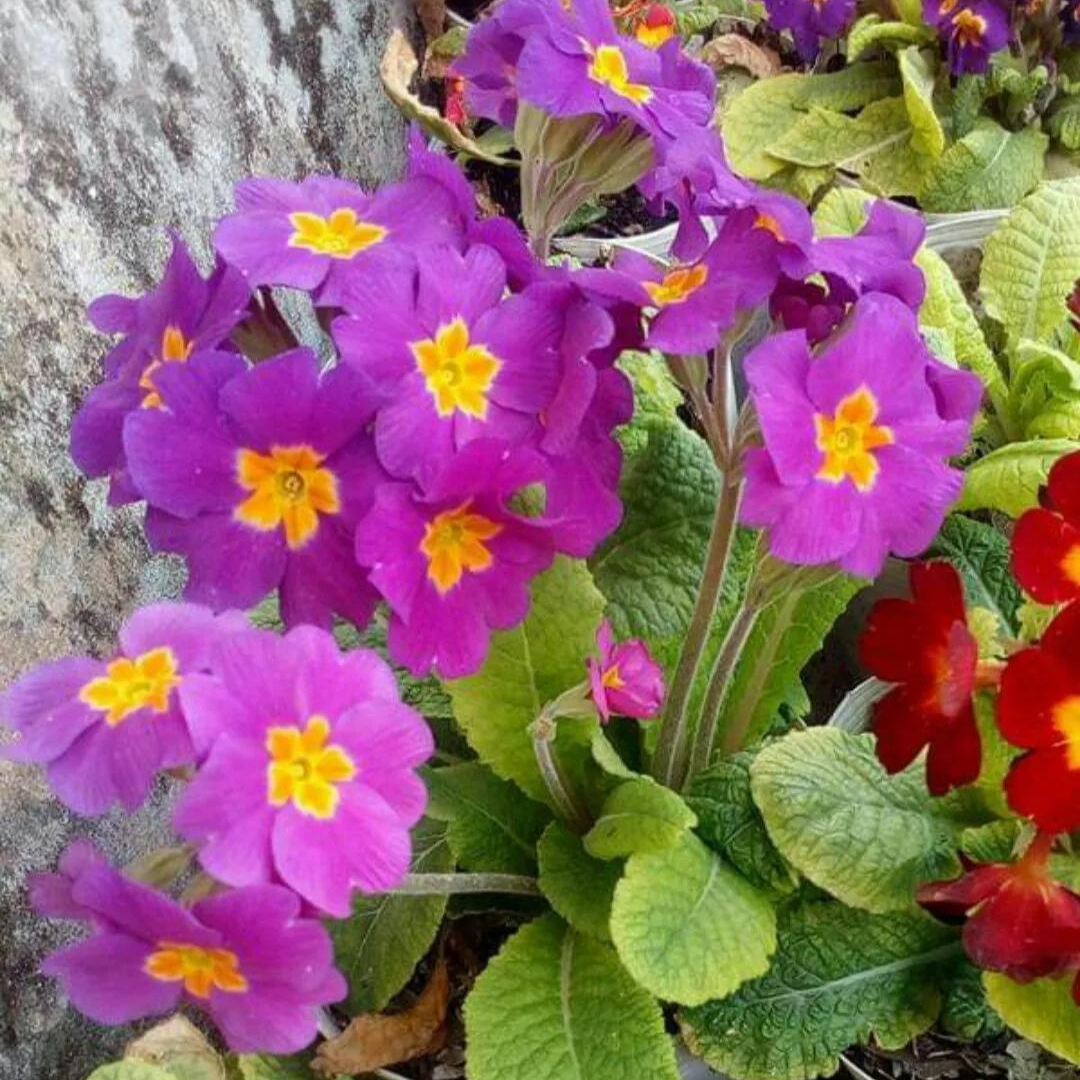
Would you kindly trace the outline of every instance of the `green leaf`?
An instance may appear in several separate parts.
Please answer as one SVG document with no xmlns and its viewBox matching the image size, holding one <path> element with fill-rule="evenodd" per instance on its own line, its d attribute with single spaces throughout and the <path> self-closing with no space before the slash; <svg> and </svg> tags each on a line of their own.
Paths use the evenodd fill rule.
<svg viewBox="0 0 1080 1080">
<path fill-rule="evenodd" d="M 996 614 L 1003 625 L 1013 632 L 1018 630 L 1018 615 L 1023 596 L 1010 570 L 1010 544 L 1004 534 L 991 526 L 959 514 L 953 514 L 947 518 L 928 555 L 947 559 L 959 572 L 963 579 L 965 595 L 969 606 L 988 608 Z"/>
<path fill-rule="evenodd" d="M 672 1041 L 666 1034 L 661 1009 L 650 994 L 635 984 L 610 946 L 575 931 L 551 914 L 525 926 L 512 937 L 479 977 L 464 1006 L 470 1080 L 536 1080 L 539 1071 L 546 1080 L 679 1080 Z"/>
<path fill-rule="evenodd" d="M 943 986 L 942 1005 L 939 1024 L 943 1031 L 955 1037 L 970 1041 L 985 1039 L 1001 1033 L 1005 1029 L 1001 1019 L 988 1004 L 982 981 L 982 972 L 965 958 L 961 958 L 949 972 Z"/>
<path fill-rule="evenodd" d="M 1055 979 L 1040 979 L 1022 986 L 1001 974 L 986 972 L 983 976 L 988 1002 L 1010 1028 L 1075 1065 L 1080 1065 L 1080 1010 L 1072 999 L 1070 991 L 1071 977 Z"/>
<path fill-rule="evenodd" d="M 621 354 L 617 365 L 631 381 L 634 397 L 634 413 L 631 421 L 617 430 L 617 436 L 630 462 L 646 448 L 650 439 L 650 430 L 656 425 L 679 424 L 678 410 L 683 402 L 683 396 L 671 375 L 667 362 L 662 354 L 628 351 Z"/>
<path fill-rule="evenodd" d="M 848 31 L 846 43 L 846 54 L 849 63 L 858 58 L 873 47 L 894 51 L 906 45 L 926 43 L 931 38 L 928 28 L 923 25 L 914 25 L 900 21 L 885 21 L 877 14 L 871 13 L 858 18 Z"/>
<path fill-rule="evenodd" d="M 227 1080 L 227 1063 L 210 1044 L 205 1035 L 181 1014 L 175 1014 L 143 1033 L 124 1049 L 124 1064 L 144 1064 L 160 1068 L 173 1080 Z"/>
<path fill-rule="evenodd" d="M 467 871 L 521 874 L 533 874 L 536 868 L 536 843 L 552 816 L 547 807 L 528 798 L 514 784 L 502 780 L 480 763 L 467 763 L 448 767 L 426 770 L 425 777 L 431 801 L 428 810 L 429 816 L 448 823 L 447 838 L 457 864 Z"/>
<path fill-rule="evenodd" d="M 625 857 L 637 853 L 659 852 L 676 845 L 687 831 L 697 823 L 697 818 L 679 795 L 648 778 L 630 780 L 620 785 L 605 799 L 601 813 L 596 823 L 584 837 L 585 850 L 595 858 L 607 860 Z"/>
<path fill-rule="evenodd" d="M 871 103 L 859 116 L 860 122 L 868 126 L 875 126 L 889 133 L 889 137 L 860 159 L 850 162 L 850 169 L 859 174 L 865 187 L 877 194 L 889 196 L 917 196 L 922 189 L 927 175 L 936 159 L 920 151 L 913 142 L 914 133 L 903 98 L 889 98 Z"/>
<path fill-rule="evenodd" d="M 924 881 L 955 876 L 961 867 L 955 853 L 958 829 L 926 789 L 921 761 L 899 774 L 888 775 L 875 756 L 872 737 L 826 727 L 790 734 L 762 750 L 751 767 L 752 790 L 771 837 L 782 855 L 812 882 L 850 906 L 881 914 L 911 907 L 917 886 Z"/>
<path fill-rule="evenodd" d="M 622 873 L 620 863 L 599 861 L 587 853 L 580 838 L 558 822 L 552 822 L 545 831 L 538 845 L 540 887 L 556 912 L 576 930 L 604 940 L 610 940 L 609 923 L 613 893 Z"/>
<path fill-rule="evenodd" d="M 930 52 L 921 52 L 917 45 L 913 45 L 897 54 L 902 82 L 905 107 L 913 129 L 912 146 L 918 152 L 937 158 L 944 150 L 946 142 L 945 132 L 935 110 L 933 100 L 935 80 L 937 75 L 936 50 L 932 61 Z"/>
<path fill-rule="evenodd" d="M 174 1074 L 159 1066 L 138 1062 L 117 1062 L 98 1067 L 86 1080 L 176 1080 Z"/>
<path fill-rule="evenodd" d="M 1043 175 L 1048 138 L 1035 128 L 1029 127 L 1017 132 L 1008 131 L 989 118 L 983 116 L 971 131 L 947 149 L 930 172 L 920 195 L 920 202 L 926 211 L 951 212 L 1012 207 L 1038 184 Z"/>
<path fill-rule="evenodd" d="M 446 896 L 401 896 L 388 893 L 354 898 L 352 916 L 344 920 L 326 920 L 333 941 L 337 965 L 349 982 L 348 1009 L 350 1013 L 380 1011 L 403 988 L 434 940 L 446 908 Z M 417 872 L 439 873 L 452 870 L 453 859 L 443 825 L 424 819 L 413 831 L 413 869 Z"/>
<path fill-rule="evenodd" d="M 1015 518 L 1027 509 L 1037 506 L 1039 488 L 1045 484 L 1050 469 L 1059 458 L 1080 448 L 1080 442 L 1061 439 L 1047 439 L 1022 442 L 1006 445 L 977 460 L 966 470 L 964 489 L 955 510 L 998 510 Z"/>
<path fill-rule="evenodd" d="M 863 227 L 867 219 L 869 203 L 873 201 L 871 195 L 857 188 L 839 187 L 830 191 L 824 196 L 814 212 L 813 217 L 816 233 L 820 236 L 852 236 Z"/>
<path fill-rule="evenodd" d="M 1047 129 L 1050 135 L 1060 143 L 1065 149 L 1075 151 L 1080 149 L 1080 95 L 1061 99 L 1049 116 L 1047 122 Z"/>
<path fill-rule="evenodd" d="M 316 1075 L 310 1068 L 304 1055 L 293 1055 L 286 1057 L 263 1055 L 239 1055 L 235 1061 L 243 1080 L 316 1080 Z"/>
<path fill-rule="evenodd" d="M 683 635 L 695 603 L 719 485 L 718 474 L 711 454 L 703 440 L 680 423 L 667 423 L 650 428 L 647 445 L 623 478 L 624 515 L 620 528 L 598 551 L 590 564 L 595 582 L 608 601 L 607 611 L 617 637 L 644 637 L 652 644 Z"/>
<path fill-rule="evenodd" d="M 1017 206 L 1002 225 L 987 240 L 981 267 L 980 290 L 987 313 L 1002 324 L 1011 343 L 1026 339 L 1048 341 L 1066 317 L 1066 299 L 1080 273 L 1080 177 L 1045 183 Z"/>
<path fill-rule="evenodd" d="M 494 635 L 486 665 L 475 675 L 447 684 L 458 722 L 480 757 L 501 777 L 514 781 L 535 800 L 547 802 L 549 795 L 537 765 L 529 728 L 544 705 L 584 679 L 586 658 L 595 650 L 595 633 L 605 605 L 583 562 L 559 557 L 548 571 L 533 581 L 530 615 L 520 627 Z M 554 751 L 573 782 L 580 778 L 597 723 L 580 719 L 571 724 L 560 724 Z"/>
<path fill-rule="evenodd" d="M 1080 363 L 1065 353 L 1046 344 L 1024 340 L 1019 343 L 1013 356 L 1010 392 L 1010 407 L 1026 438 L 1053 438 L 1080 439 Z"/>
<path fill-rule="evenodd" d="M 753 754 L 745 751 L 718 762 L 695 777 L 687 802 L 698 817 L 697 833 L 708 846 L 727 860 L 752 883 L 779 893 L 790 893 L 797 885 L 797 876 L 780 855 L 769 837 L 759 810 L 753 800 L 750 783 L 750 770 Z"/>
<path fill-rule="evenodd" d="M 778 949 L 770 971 L 723 1001 L 713 1001 L 681 1013 L 682 1029 L 689 1047 L 716 1069 L 744 1079 L 799 1080 L 806 1077 L 832 1075 L 839 1068 L 839 1055 L 851 1045 L 867 1042 L 872 1034 L 883 1047 L 898 1049 L 933 1024 L 940 1002 L 937 985 L 941 968 L 961 952 L 956 932 L 919 913 L 873 915 L 829 902 L 812 902 L 787 910 L 781 918 Z"/>
<path fill-rule="evenodd" d="M 899 93 L 902 87 L 894 63 L 889 59 L 851 64 L 835 72 L 800 77 L 803 81 L 799 100 L 803 107 L 819 106 L 840 112 L 853 111 Z"/>
<path fill-rule="evenodd" d="M 665 1000 L 692 1005 L 729 994 L 745 981 L 766 972 L 776 944 L 776 917 L 768 898 L 688 832 L 677 846 L 665 852 L 631 856 L 616 891 L 611 917 L 611 934 L 621 959 L 638 983 Z"/>
</svg>

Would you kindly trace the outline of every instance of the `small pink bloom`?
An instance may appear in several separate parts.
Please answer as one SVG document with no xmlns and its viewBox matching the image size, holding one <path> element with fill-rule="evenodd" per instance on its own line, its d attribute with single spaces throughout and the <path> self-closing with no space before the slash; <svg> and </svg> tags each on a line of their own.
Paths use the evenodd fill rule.
<svg viewBox="0 0 1080 1080">
<path fill-rule="evenodd" d="M 608 722 L 613 714 L 640 719 L 654 718 L 660 710 L 665 692 L 662 668 L 651 656 L 644 642 L 636 638 L 615 644 L 610 621 L 604 620 L 597 633 L 598 658 L 589 658 L 587 665 L 592 697 L 604 723 Z"/>
</svg>

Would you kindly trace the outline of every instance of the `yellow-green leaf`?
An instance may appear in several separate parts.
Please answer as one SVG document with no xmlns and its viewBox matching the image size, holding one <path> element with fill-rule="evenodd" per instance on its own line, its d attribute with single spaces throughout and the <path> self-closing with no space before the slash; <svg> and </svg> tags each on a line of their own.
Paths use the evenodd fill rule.
<svg viewBox="0 0 1080 1080">
<path fill-rule="evenodd" d="M 1035 1042 L 1075 1065 L 1080 1065 L 1080 1009 L 1073 1000 L 1070 992 L 1071 976 L 1055 979 L 1041 979 L 1021 985 L 1001 974 L 986 972 L 982 975 L 989 1003 L 1008 1025 L 1020 1035 Z"/>
</svg>

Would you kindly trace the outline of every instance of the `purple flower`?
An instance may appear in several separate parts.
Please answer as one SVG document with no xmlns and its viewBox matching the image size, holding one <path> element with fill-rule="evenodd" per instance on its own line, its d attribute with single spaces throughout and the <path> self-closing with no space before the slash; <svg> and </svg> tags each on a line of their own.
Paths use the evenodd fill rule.
<svg viewBox="0 0 1080 1080">
<path fill-rule="evenodd" d="M 909 558 L 928 547 L 962 484 L 962 475 L 943 460 L 964 450 L 982 394 L 981 384 L 975 375 L 946 367 L 928 354 L 913 312 L 895 297 L 869 293 L 854 304 L 848 325 L 816 357 L 810 351 L 804 331 L 793 331 L 769 337 L 746 358 L 746 372 L 766 447 L 749 451 L 745 461 L 747 484 L 742 513 L 744 524 L 768 529 L 772 555 L 795 564 L 839 563 L 846 571 L 867 577 L 878 573 L 889 551 Z"/>
<path fill-rule="evenodd" d="M 479 439 L 454 456 L 425 497 L 405 483 L 380 486 L 372 512 L 358 524 L 356 558 L 370 569 L 370 579 L 391 609 L 388 643 L 392 656 L 418 676 L 433 668 L 445 679 L 457 678 L 475 672 L 483 663 L 492 631 L 512 628 L 524 619 L 529 606 L 528 582 L 551 563 L 555 545 L 544 518 L 526 517 L 509 509 L 510 498 L 549 478 L 548 466 L 540 455 L 525 448 L 511 453 L 502 442 Z"/>
<path fill-rule="evenodd" d="M 792 31 L 798 53 L 803 62 L 812 63 L 818 55 L 821 40 L 840 36 L 854 19 L 856 7 L 855 0 L 765 0 L 768 23 L 776 30 L 788 29 Z"/>
<path fill-rule="evenodd" d="M 464 226 L 454 194 L 430 176 L 417 176 L 369 194 L 351 182 L 317 175 L 298 183 L 266 178 L 250 178 L 236 186 L 237 213 L 224 218 L 215 230 L 214 243 L 221 255 L 243 272 L 251 285 L 284 285 L 312 291 L 320 305 L 337 306 L 349 281 L 376 266 L 409 260 L 413 252 L 432 245 L 460 243 Z"/>
<path fill-rule="evenodd" d="M 1073 44 L 1080 43 L 1080 0 L 1066 0 L 1061 9 L 1060 16 L 1065 43 Z"/>
<path fill-rule="evenodd" d="M 635 638 L 615 644 L 610 621 L 604 620 L 597 633 L 598 658 L 589 657 L 587 666 L 591 695 L 603 722 L 607 723 L 614 714 L 640 719 L 656 717 L 662 704 L 665 692 L 662 668 L 651 656 L 644 642 Z"/>
<path fill-rule="evenodd" d="M 251 291 L 239 272 L 219 262 L 209 279 L 203 278 L 179 235 L 172 234 L 173 248 L 160 283 L 143 297 L 103 296 L 91 304 L 87 313 L 97 330 L 125 335 L 105 358 L 107 380 L 91 391 L 74 417 L 71 434 L 71 453 L 78 468 L 90 477 L 111 476 L 110 503 L 119 504 L 139 498 L 127 473 L 122 442 L 122 424 L 127 414 L 140 408 L 161 408 L 161 399 L 154 380 L 163 363 L 183 363 L 205 351 L 227 346 L 230 331 L 245 317 Z"/>
<path fill-rule="evenodd" d="M 770 298 L 770 315 L 787 330 L 804 330 L 809 344 L 816 345 L 828 337 L 844 318 L 850 304 L 858 297 L 844 279 L 833 274 L 826 273 L 821 275 L 824 285 L 811 280 L 799 281 L 783 276 Z"/>
<path fill-rule="evenodd" d="M 61 875 L 37 875 L 32 893 L 41 914 L 90 922 L 92 935 L 47 957 L 41 971 L 60 980 L 73 1006 L 96 1022 L 114 1025 L 174 1011 L 183 1001 L 208 1014 L 234 1052 L 292 1053 L 308 1045 L 316 1036 L 318 1007 L 343 999 L 348 985 L 334 966 L 330 937 L 316 920 L 301 917 L 300 900 L 287 889 L 267 884 L 230 891 L 197 902 L 190 911 L 158 891 L 123 877 L 88 845 L 71 846 L 61 859 Z M 56 896 L 66 897 L 66 904 L 53 902 Z"/>
<path fill-rule="evenodd" d="M 318 360 L 309 349 L 296 349 L 244 371 L 240 365 L 186 366 L 163 372 L 159 380 L 168 410 L 146 410 L 130 417 L 125 428 L 125 446 L 134 482 L 149 504 L 146 526 L 152 548 L 184 554 L 190 570 L 186 596 L 215 608 L 249 607 L 280 586 L 283 616 L 288 626 L 303 622 L 328 625 L 333 611 L 361 626 L 369 620 L 376 597 L 351 554 L 353 525 L 370 505 L 374 486 L 382 476 L 364 428 L 373 411 L 361 378 L 339 366 L 320 376 Z"/>
<path fill-rule="evenodd" d="M 332 329 L 344 360 L 371 384 L 381 403 L 375 422 L 375 444 L 381 464 L 392 474 L 430 484 L 455 451 L 477 438 L 495 437 L 514 443 L 537 442 L 544 435 L 540 417 L 560 386 L 559 342 L 564 314 L 554 303 L 538 301 L 527 294 L 504 298 L 507 270 L 496 252 L 484 246 L 474 246 L 463 256 L 448 248 L 427 253 L 417 270 L 398 269 L 368 274 L 347 293 L 346 306 L 359 314 L 336 319 Z"/>
<path fill-rule="evenodd" d="M 420 715 L 400 702 L 392 670 L 368 648 L 341 653 L 331 633 L 314 627 L 299 627 L 283 636 L 256 630 L 224 641 L 217 651 L 212 673 L 189 681 L 180 694 L 197 745 L 209 753 L 175 810 L 174 825 L 181 836 L 201 843 L 200 862 L 216 879 L 237 886 L 280 880 L 315 907 L 341 918 L 349 913 L 353 889 L 376 893 L 398 885 L 411 864 L 409 831 L 426 808 L 426 789 L 414 770 L 433 752 L 432 736 Z"/>
<path fill-rule="evenodd" d="M 939 37 L 946 43 L 949 65 L 954 74 L 980 74 L 988 68 L 990 56 L 1007 45 L 1011 35 L 1010 17 L 1007 11 L 994 0 L 923 0 L 923 13 L 926 21 L 938 29 Z"/>
<path fill-rule="evenodd" d="M 203 607 L 162 602 L 137 611 L 120 630 L 118 653 L 108 660 L 73 657 L 42 665 L 17 681 L 0 699 L 0 717 L 21 735 L 3 754 L 11 759 L 44 764 L 49 782 L 62 802 L 79 814 L 94 815 L 105 812 L 116 801 L 131 812 L 146 799 L 155 776 L 162 770 L 192 763 L 196 755 L 176 691 L 192 674 L 206 670 L 211 652 L 223 636 L 234 632 L 247 621 L 237 614 L 217 617 Z"/>
</svg>

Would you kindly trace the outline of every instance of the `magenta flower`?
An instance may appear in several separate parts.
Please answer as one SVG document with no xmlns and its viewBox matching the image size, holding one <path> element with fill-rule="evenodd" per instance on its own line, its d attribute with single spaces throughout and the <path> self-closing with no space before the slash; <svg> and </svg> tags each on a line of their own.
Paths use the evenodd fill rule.
<svg viewBox="0 0 1080 1080">
<path fill-rule="evenodd" d="M 597 632 L 597 643 L 599 658 L 590 657 L 587 662 L 590 692 L 603 723 L 609 722 L 613 714 L 640 719 L 649 719 L 658 715 L 665 693 L 663 670 L 651 656 L 644 641 L 632 639 L 616 644 L 609 620 L 604 620 Z"/>
<path fill-rule="evenodd" d="M 923 18 L 938 30 L 939 36 L 946 45 L 949 65 L 954 74 L 980 74 L 988 69 L 990 56 L 1007 45 L 1011 36 L 1010 16 L 1004 6 L 992 0 L 923 0 Z"/>
<path fill-rule="evenodd" d="M 127 473 L 122 442 L 122 424 L 127 414 L 140 408 L 161 408 L 161 399 L 154 380 L 163 363 L 183 363 L 205 351 L 228 347 L 229 332 L 246 316 L 250 290 L 239 272 L 219 262 L 209 279 L 204 280 L 180 236 L 172 234 L 173 247 L 160 284 L 139 299 L 107 295 L 91 303 L 88 313 L 97 330 L 125 335 L 105 358 L 107 380 L 92 390 L 73 419 L 70 444 L 73 459 L 82 472 L 91 477 L 110 476 L 110 502 L 118 504 L 139 499 Z"/>
<path fill-rule="evenodd" d="M 334 966 L 330 936 L 316 920 L 302 917 L 300 901 L 291 891 L 274 885 L 251 886 L 201 900 L 189 911 L 164 894 L 122 876 L 89 845 L 76 843 L 62 857 L 60 875 L 35 874 L 31 889 L 39 914 L 88 922 L 94 930 L 88 938 L 48 955 L 41 971 L 60 980 L 72 1005 L 94 1021 L 114 1025 L 174 1011 L 183 1002 L 197 1007 L 217 1025 L 231 1049 L 238 1052 L 292 1053 L 308 1045 L 316 1037 L 318 1007 L 342 1000 L 348 984 Z"/>
<path fill-rule="evenodd" d="M 377 266 L 409 260 L 413 252 L 434 244 L 460 244 L 464 226 L 454 195 L 429 175 L 410 178 L 370 194 L 350 182 L 327 176 L 315 176 L 298 183 L 266 178 L 250 178 L 236 186 L 237 212 L 220 221 L 213 242 L 222 256 L 243 272 L 251 285 L 284 285 L 311 291 L 320 305 L 337 306 L 349 281 Z"/>
<path fill-rule="evenodd" d="M 376 893 L 398 885 L 410 866 L 410 829 L 425 811 L 426 789 L 414 770 L 433 752 L 433 739 L 421 716 L 400 701 L 392 671 L 372 650 L 358 649 L 341 654 L 331 633 L 314 627 L 299 627 L 283 636 L 255 630 L 229 639 L 218 648 L 212 673 L 187 682 L 180 695 L 198 748 L 208 755 L 175 809 L 174 826 L 184 838 L 202 843 L 199 861 L 217 879 L 235 886 L 281 881 L 314 906 L 339 918 L 349 914 L 353 889 Z"/>
<path fill-rule="evenodd" d="M 840 36 L 854 19 L 856 6 L 855 0 L 764 0 L 769 25 L 778 30 L 788 29 L 792 32 L 799 55 L 804 62 L 813 63 L 819 52 L 821 40 Z"/>
<path fill-rule="evenodd" d="M 358 524 L 355 554 L 391 609 L 388 643 L 392 656 L 418 676 L 434 668 L 442 678 L 453 679 L 472 673 L 482 665 L 492 631 L 511 628 L 524 620 L 529 605 L 528 582 L 553 561 L 554 541 L 544 518 L 526 518 L 508 508 L 509 500 L 529 486 L 544 483 L 550 474 L 542 456 L 525 448 L 511 453 L 503 443 L 480 439 L 453 457 L 425 498 L 409 485 L 390 483 L 379 488 L 373 510 Z"/>
<path fill-rule="evenodd" d="M 747 526 L 767 528 L 772 555 L 797 565 L 835 562 L 854 575 L 874 576 L 889 552 L 910 558 L 928 547 L 962 484 L 962 474 L 943 460 L 965 450 L 983 389 L 975 375 L 946 367 L 929 354 L 920 335 L 914 313 L 898 299 L 869 293 L 854 304 L 848 325 L 815 356 L 802 330 L 782 333 L 763 341 L 746 359 L 746 374 L 766 445 L 750 451 L 745 460 L 747 483 L 741 518 Z"/>
<path fill-rule="evenodd" d="M 98 815 L 117 801 L 130 812 L 144 802 L 159 771 L 192 763 L 196 754 L 176 691 L 193 673 L 206 670 L 211 653 L 221 639 L 247 623 L 238 613 L 217 617 L 203 607 L 163 602 L 138 610 L 120 629 L 118 653 L 106 661 L 76 656 L 41 665 L 17 681 L 0 699 L 0 719 L 19 733 L 20 738 L 2 751 L 10 759 L 44 764 L 49 783 L 61 801 L 80 815 Z"/>
<path fill-rule="evenodd" d="M 345 299 L 346 307 L 359 314 L 337 318 L 332 327 L 344 361 L 370 382 L 382 403 L 375 421 L 375 444 L 381 464 L 394 476 L 414 478 L 429 485 L 454 452 L 477 438 L 500 438 L 512 443 L 537 442 L 544 434 L 540 415 L 559 389 L 561 373 L 559 350 L 563 314 L 557 305 L 521 295 L 505 298 L 506 267 L 496 253 L 485 246 L 473 246 L 465 256 L 447 248 L 427 253 L 417 270 L 394 269 L 371 273 L 354 283 Z"/>
<path fill-rule="evenodd" d="M 133 479 L 149 505 L 146 528 L 152 548 L 184 554 L 190 572 L 185 596 L 214 608 L 249 607 L 280 586 L 282 613 L 288 626 L 303 622 L 327 625 L 335 612 L 361 626 L 369 620 L 376 597 L 352 556 L 352 527 L 371 504 L 374 486 L 382 476 L 364 428 L 373 410 L 361 378 L 339 366 L 320 376 L 318 360 L 309 349 L 296 349 L 244 371 L 240 364 L 176 368 L 162 373 L 159 382 L 168 410 L 146 410 L 130 417 L 125 428 L 125 446 Z"/>
</svg>

